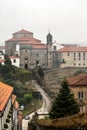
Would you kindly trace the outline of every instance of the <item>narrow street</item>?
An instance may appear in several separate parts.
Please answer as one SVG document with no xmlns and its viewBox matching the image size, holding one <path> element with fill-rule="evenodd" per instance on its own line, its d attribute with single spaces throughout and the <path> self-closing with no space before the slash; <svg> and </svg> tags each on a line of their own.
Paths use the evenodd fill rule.
<svg viewBox="0 0 87 130">
<path fill-rule="evenodd" d="M 40 114 L 48 113 L 50 109 L 51 105 L 51 100 L 48 96 L 47 94 L 40 86 L 35 80 L 32 80 L 32 84 L 34 84 L 36 88 L 40 93 L 42 95 L 43 103 L 41 108 L 36 111 L 39 115 Z M 28 120 L 23 119 L 22 122 L 22 130 L 28 130 L 28 123 L 32 118 L 32 117 L 34 114 L 34 112 L 29 115 L 30 117 L 30 119 Z"/>
</svg>

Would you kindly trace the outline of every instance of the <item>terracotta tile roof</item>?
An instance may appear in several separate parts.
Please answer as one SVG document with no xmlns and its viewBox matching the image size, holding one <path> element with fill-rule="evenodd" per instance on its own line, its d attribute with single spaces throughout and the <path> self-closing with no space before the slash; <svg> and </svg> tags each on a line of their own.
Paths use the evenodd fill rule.
<svg viewBox="0 0 87 130">
<path fill-rule="evenodd" d="M 4 111 L 3 110 L 7 103 L 9 98 L 11 95 L 13 91 L 13 87 L 10 86 L 4 83 L 0 82 L 0 111 Z"/>
<path fill-rule="evenodd" d="M 18 44 L 27 44 L 34 45 L 43 44 L 40 42 L 35 41 L 31 40 L 33 41 L 23 42 L 18 42 Z"/>
<path fill-rule="evenodd" d="M 12 94 L 12 103 L 13 105 L 16 99 L 16 95 Z"/>
<path fill-rule="evenodd" d="M 70 86 L 87 86 L 87 74 L 79 74 L 79 75 L 68 78 L 67 80 Z"/>
<path fill-rule="evenodd" d="M 39 43 L 42 41 L 35 38 L 30 38 L 26 37 L 14 38 L 15 37 L 12 38 L 5 41 L 6 42 L 15 42 L 13 41 L 20 42 L 34 42 L 32 43 L 36 42 L 40 42 Z"/>
<path fill-rule="evenodd" d="M 34 45 L 46 45 L 42 43 L 41 42 L 41 41 L 37 39 L 31 38 L 30 37 L 28 41 L 20 41 L 16 44 L 26 44 L 29 45 L 27 44 Z"/>
<path fill-rule="evenodd" d="M 41 45 L 33 45 L 32 48 L 35 49 L 47 49 L 47 46 L 43 44 Z"/>
<path fill-rule="evenodd" d="M 59 48 L 58 52 L 87 52 L 87 47 L 65 47 L 60 49 Z"/>
<path fill-rule="evenodd" d="M 16 59 L 21 57 L 15 56 L 10 56 L 9 58 L 13 59 L 16 58 Z"/>
<path fill-rule="evenodd" d="M 13 37 L 13 38 L 7 40 L 4 42 L 12 42 L 17 41 L 15 42 L 24 41 L 30 41 L 30 38 L 26 37 L 16 38 Z"/>
<path fill-rule="evenodd" d="M 32 32 L 22 29 L 21 30 L 14 33 L 12 34 L 34 34 Z"/>
</svg>

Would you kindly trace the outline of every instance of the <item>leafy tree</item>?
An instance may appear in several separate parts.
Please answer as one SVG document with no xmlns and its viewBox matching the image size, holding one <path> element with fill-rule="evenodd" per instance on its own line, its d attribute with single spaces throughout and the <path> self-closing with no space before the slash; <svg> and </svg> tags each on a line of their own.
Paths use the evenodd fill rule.
<svg viewBox="0 0 87 130">
<path fill-rule="evenodd" d="M 44 77 L 44 72 L 42 68 L 40 67 L 39 66 L 38 73 L 43 80 Z"/>
<path fill-rule="evenodd" d="M 7 79 L 9 75 L 11 71 L 11 70 L 10 66 L 6 65 L 3 65 L 1 70 L 0 71 L 1 72 L 3 76 L 7 76 Z"/>
<path fill-rule="evenodd" d="M 51 109 L 49 115 L 50 113 L 50 118 L 59 118 L 72 115 L 77 114 L 79 111 L 79 107 L 77 103 L 74 98 L 74 95 L 72 94 L 67 81 L 65 79 L 61 84 L 62 87 L 59 92 L 54 101 Z"/>
<path fill-rule="evenodd" d="M 32 97 L 32 93 L 28 93 L 24 94 L 24 101 L 25 103 L 29 103 L 30 102 Z"/>
<path fill-rule="evenodd" d="M 11 61 L 9 57 L 8 56 L 5 60 L 5 65 L 11 66 L 12 65 Z"/>
</svg>

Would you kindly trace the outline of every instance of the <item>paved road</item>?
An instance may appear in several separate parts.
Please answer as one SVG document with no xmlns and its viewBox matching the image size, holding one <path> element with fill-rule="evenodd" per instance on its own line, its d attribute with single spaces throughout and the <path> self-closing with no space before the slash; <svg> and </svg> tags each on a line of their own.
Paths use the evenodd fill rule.
<svg viewBox="0 0 87 130">
<path fill-rule="evenodd" d="M 51 100 L 48 96 L 46 92 L 39 86 L 41 85 L 37 85 L 39 84 L 34 80 L 32 80 L 32 84 L 34 84 L 39 92 L 41 93 L 43 100 L 43 104 L 41 108 L 37 110 L 37 113 L 40 114 L 45 113 L 45 114 L 49 112 L 51 104 Z M 23 119 L 22 122 L 22 130 L 28 130 L 28 124 L 29 120 L 27 120 Z M 30 117 L 31 120 L 32 118 L 32 117 L 34 114 L 34 112 L 29 115 Z"/>
</svg>

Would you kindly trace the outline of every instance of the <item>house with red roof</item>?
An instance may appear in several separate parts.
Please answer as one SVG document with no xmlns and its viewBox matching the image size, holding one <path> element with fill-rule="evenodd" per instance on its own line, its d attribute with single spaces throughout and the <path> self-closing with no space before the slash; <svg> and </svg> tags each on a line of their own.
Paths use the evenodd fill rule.
<svg viewBox="0 0 87 130">
<path fill-rule="evenodd" d="M 71 90 L 74 95 L 74 96 L 78 103 L 80 108 L 80 113 L 82 113 L 86 112 L 87 114 L 87 73 L 85 74 L 81 74 L 68 78 L 67 80 L 69 84 Z"/>
<path fill-rule="evenodd" d="M 0 130 L 7 128 L 10 130 L 11 130 L 12 124 L 12 119 L 11 118 L 12 114 L 9 113 L 11 109 L 12 104 L 12 100 L 10 99 L 12 99 L 13 87 L 10 86 L 1 82 L 0 83 Z"/>
<path fill-rule="evenodd" d="M 1 82 L 0 83 L 0 130 L 7 129 L 8 130 L 12 130 L 13 127 L 15 130 L 17 130 L 18 120 L 18 115 L 17 110 L 18 112 L 19 105 L 16 100 L 16 96 L 14 95 L 13 94 L 13 87 Z"/>
<path fill-rule="evenodd" d="M 60 68 L 69 67 L 87 67 L 87 47 L 75 46 L 67 46 L 69 47 L 64 47 L 58 50 L 58 58 L 60 66 Z"/>
</svg>

